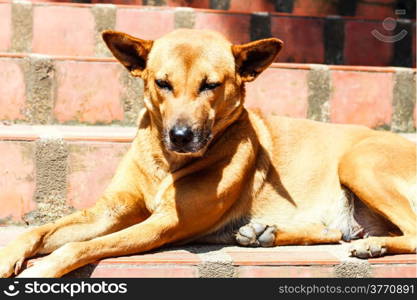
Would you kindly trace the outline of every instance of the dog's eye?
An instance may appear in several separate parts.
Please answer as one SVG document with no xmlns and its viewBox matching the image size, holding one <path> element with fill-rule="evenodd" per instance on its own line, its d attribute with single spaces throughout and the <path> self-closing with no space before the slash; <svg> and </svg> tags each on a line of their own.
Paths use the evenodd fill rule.
<svg viewBox="0 0 417 300">
<path fill-rule="evenodd" d="M 169 91 L 172 91 L 173 89 L 171 85 L 168 81 L 162 80 L 155 80 L 156 85 L 160 88 L 163 89 L 165 89 Z"/>
<path fill-rule="evenodd" d="M 216 89 L 217 87 L 221 85 L 221 83 L 209 83 L 205 82 L 201 84 L 199 91 L 200 92 L 208 91 Z"/>
</svg>

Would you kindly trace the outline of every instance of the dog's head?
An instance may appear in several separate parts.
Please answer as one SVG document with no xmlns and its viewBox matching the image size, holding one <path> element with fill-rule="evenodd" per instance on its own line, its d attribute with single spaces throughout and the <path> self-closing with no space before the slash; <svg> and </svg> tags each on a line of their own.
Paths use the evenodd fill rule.
<svg viewBox="0 0 417 300">
<path fill-rule="evenodd" d="M 198 156 L 203 154 L 213 137 L 227 127 L 239 116 L 243 109 L 244 89 L 244 83 L 253 80 L 273 62 L 282 46 L 282 42 L 275 38 L 264 39 L 241 45 L 233 45 L 217 32 L 185 29 L 181 29 L 172 32 L 155 41 L 143 40 L 121 32 L 109 31 L 103 32 L 103 39 L 113 54 L 130 72 L 134 76 L 140 77 L 144 80 L 145 88 L 145 105 L 151 114 L 152 120 L 158 128 L 166 149 L 177 154 Z"/>
</svg>

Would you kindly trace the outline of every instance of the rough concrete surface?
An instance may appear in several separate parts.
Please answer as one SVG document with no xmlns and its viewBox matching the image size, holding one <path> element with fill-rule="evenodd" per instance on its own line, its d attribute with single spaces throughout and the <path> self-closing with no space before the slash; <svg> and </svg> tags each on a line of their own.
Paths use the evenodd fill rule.
<svg viewBox="0 0 417 300">
<path fill-rule="evenodd" d="M 49 57 L 40 55 L 30 55 L 25 58 L 23 68 L 24 67 L 27 104 L 26 119 L 32 124 L 48 124 L 52 122 L 53 99 L 55 70 L 54 64 Z"/>
<path fill-rule="evenodd" d="M 191 29 L 194 28 L 195 24 L 195 13 L 193 9 L 191 8 L 180 7 L 175 9 L 175 28 L 187 28 Z"/>
<path fill-rule="evenodd" d="M 101 33 L 105 30 L 111 30 L 115 28 L 116 20 L 116 6 L 111 4 L 97 4 L 90 9 L 92 9 L 92 13 L 95 19 L 95 25 L 96 33 L 95 40 L 96 38 L 95 52 L 96 56 L 101 57 L 108 57 L 112 56 L 111 52 L 109 51 L 102 38 Z"/>
<path fill-rule="evenodd" d="M 68 151 L 67 146 L 62 139 L 46 138 L 42 138 L 36 142 L 36 152 L 35 156 L 36 160 L 36 187 L 34 199 L 37 204 L 37 208 L 24 216 L 25 222 L 32 225 L 38 225 L 53 221 L 73 211 L 73 208 L 67 205 L 66 201 L 67 195 L 67 163 Z"/>
<path fill-rule="evenodd" d="M 199 272 L 200 277 L 209 278 L 224 278 L 235 277 L 235 270 L 232 264 L 232 259 L 227 253 L 223 251 L 224 246 L 218 245 L 202 245 L 196 246 L 190 245 L 192 246 L 185 246 L 185 250 L 198 255 L 203 262 L 198 266 Z"/>
<path fill-rule="evenodd" d="M 139 78 L 131 76 L 127 70 L 124 67 L 119 80 L 125 88 L 122 97 L 121 97 L 123 105 L 124 113 L 124 118 L 123 125 L 135 126 L 139 111 L 143 106 L 143 90 L 144 92 L 143 84 L 143 80 Z"/>
<path fill-rule="evenodd" d="M 329 102 L 331 87 L 331 78 L 328 66 L 322 65 L 311 65 L 311 69 L 308 74 L 308 104 L 307 118 L 318 121 L 327 122 L 330 120 Z"/>
<path fill-rule="evenodd" d="M 391 130 L 395 132 L 411 132 L 415 131 L 413 119 L 413 109 L 416 103 L 416 73 L 412 69 L 404 68 L 397 68 L 395 75 L 393 94 L 393 110 Z"/>
<path fill-rule="evenodd" d="M 12 34 L 10 52 L 27 53 L 31 52 L 32 42 L 32 26 L 33 22 L 32 7 L 32 3 L 29 1 L 12 1 Z"/>
</svg>

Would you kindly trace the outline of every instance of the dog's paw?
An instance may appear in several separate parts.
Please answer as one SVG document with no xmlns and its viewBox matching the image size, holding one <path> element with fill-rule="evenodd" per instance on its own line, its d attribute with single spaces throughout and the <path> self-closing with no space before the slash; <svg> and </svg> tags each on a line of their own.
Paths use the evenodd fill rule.
<svg viewBox="0 0 417 300">
<path fill-rule="evenodd" d="M 383 256 L 387 251 L 387 249 L 381 242 L 376 239 L 371 238 L 367 238 L 365 239 L 353 241 L 352 245 L 349 250 L 350 256 L 355 257 L 357 257 L 363 259 L 371 258 Z"/>
<path fill-rule="evenodd" d="M 241 227 L 238 231 L 235 236 L 237 243 L 242 246 L 255 247 L 270 247 L 274 246 L 275 234 L 277 230 L 276 226 L 268 226 L 263 224 L 255 223 L 251 223 Z"/>
<path fill-rule="evenodd" d="M 52 254 L 38 259 L 34 262 L 28 267 L 24 269 L 21 273 L 16 276 L 18 278 L 54 278 L 59 277 L 58 271 L 60 271 L 59 264 L 51 258 L 53 258 Z"/>
<path fill-rule="evenodd" d="M 6 249 L 2 249 L 1 251 L 0 249 L 0 278 L 6 278 L 19 273 L 22 267 L 24 261 L 24 257 L 17 258 L 15 254 L 9 253 Z"/>
<path fill-rule="evenodd" d="M 0 278 L 7 278 L 11 276 L 13 274 L 14 270 L 14 264 L 9 262 L 4 262 L 5 260 L 1 258 L 0 259 Z"/>
<path fill-rule="evenodd" d="M 31 266 L 22 271 L 19 275 L 15 276 L 18 278 L 43 278 L 54 277 L 54 276 L 49 274 L 48 270 L 44 265 L 44 264 L 40 262 L 36 262 Z"/>
</svg>

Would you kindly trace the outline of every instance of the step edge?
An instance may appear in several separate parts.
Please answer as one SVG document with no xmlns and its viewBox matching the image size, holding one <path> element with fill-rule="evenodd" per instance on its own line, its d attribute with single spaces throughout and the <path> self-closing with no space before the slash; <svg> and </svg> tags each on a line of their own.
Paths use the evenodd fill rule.
<svg viewBox="0 0 417 300">
<path fill-rule="evenodd" d="M 0 141 L 35 141 L 44 138 L 55 138 L 62 139 L 66 141 L 80 141 L 103 142 L 122 142 L 127 143 L 131 142 L 136 134 L 136 127 L 119 127 L 85 126 L 68 126 L 46 125 L 35 125 L 31 126 L 19 125 L 0 125 Z M 96 132 L 90 132 L 94 130 Z"/>
<path fill-rule="evenodd" d="M 275 69 L 287 69 L 310 70 L 315 66 L 324 66 L 328 67 L 332 71 L 344 71 L 367 72 L 395 73 L 399 67 L 389 66 L 373 66 L 351 65 L 330 65 L 324 64 L 304 63 L 292 63 L 274 62 L 268 67 Z M 0 52 L 0 59 L 5 58 L 5 59 L 10 58 L 22 59 L 40 56 L 56 61 L 90 62 L 117 63 L 118 61 L 114 58 L 97 57 L 87 56 L 76 56 L 54 55 L 46 55 L 34 53 L 12 53 Z M 416 73 L 417 68 L 410 68 L 400 68 L 403 69 L 407 69 L 412 70 Z"/>
</svg>

